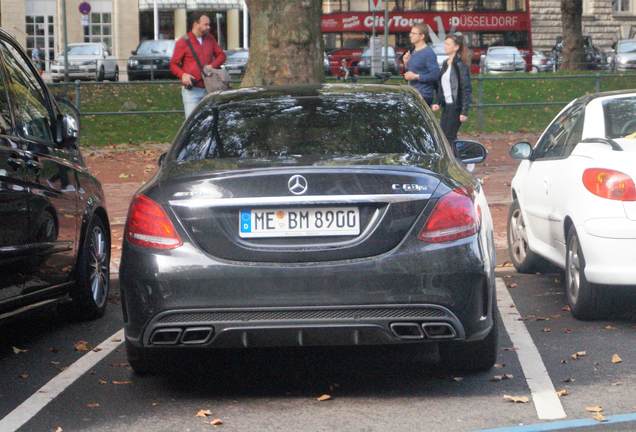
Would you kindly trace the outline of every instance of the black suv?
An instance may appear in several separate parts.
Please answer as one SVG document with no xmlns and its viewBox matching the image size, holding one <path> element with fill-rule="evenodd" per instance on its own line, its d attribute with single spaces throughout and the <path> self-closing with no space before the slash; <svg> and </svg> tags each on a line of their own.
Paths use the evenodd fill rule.
<svg viewBox="0 0 636 432">
<path fill-rule="evenodd" d="M 176 40 L 148 40 L 142 41 L 136 50 L 132 51 L 132 56 L 128 59 L 127 68 L 128 77 L 129 81 L 155 79 L 174 79 L 175 77 L 170 71 L 170 62 L 174 49 Z"/>
<path fill-rule="evenodd" d="M 583 46 L 584 50 L 584 66 L 588 69 L 602 69 L 607 68 L 607 60 L 602 52 L 596 47 L 593 44 L 591 36 L 583 36 L 584 44 Z M 564 47 L 564 41 L 562 36 L 558 36 L 554 45 L 551 51 L 552 58 L 557 70 L 563 62 L 563 56 L 562 52 Z"/>
<path fill-rule="evenodd" d="M 82 319 L 96 318 L 104 314 L 109 288 L 110 230 L 101 184 L 88 171 L 78 147 L 78 114 L 64 114 L 63 104 L 56 102 L 40 77 L 36 69 L 15 40 L 6 32 L 0 29 L 0 322 L 27 310 L 60 302 L 67 303 L 69 307 L 65 309 Z"/>
</svg>

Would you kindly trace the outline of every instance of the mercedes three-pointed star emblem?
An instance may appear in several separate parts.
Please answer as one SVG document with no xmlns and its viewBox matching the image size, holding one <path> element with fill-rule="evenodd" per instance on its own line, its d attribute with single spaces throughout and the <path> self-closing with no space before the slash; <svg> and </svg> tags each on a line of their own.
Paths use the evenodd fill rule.
<svg viewBox="0 0 636 432">
<path fill-rule="evenodd" d="M 293 175 L 288 181 L 288 187 L 290 192 L 295 195 L 302 195 L 307 191 L 308 187 L 308 183 L 306 179 L 301 175 Z"/>
</svg>

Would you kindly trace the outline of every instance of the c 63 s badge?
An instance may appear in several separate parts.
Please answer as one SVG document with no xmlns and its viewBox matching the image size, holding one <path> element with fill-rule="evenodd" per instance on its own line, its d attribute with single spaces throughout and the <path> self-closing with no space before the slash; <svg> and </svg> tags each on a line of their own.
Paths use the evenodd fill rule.
<svg viewBox="0 0 636 432">
<path fill-rule="evenodd" d="M 414 184 L 392 184 L 392 190 L 396 192 L 424 192 L 428 191 L 428 187 L 424 185 Z"/>
</svg>

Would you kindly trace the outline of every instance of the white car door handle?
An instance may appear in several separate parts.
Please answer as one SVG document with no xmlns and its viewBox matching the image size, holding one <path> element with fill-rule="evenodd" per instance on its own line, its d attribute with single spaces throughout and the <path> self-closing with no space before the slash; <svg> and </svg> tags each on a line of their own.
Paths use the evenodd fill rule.
<svg viewBox="0 0 636 432">
<path fill-rule="evenodd" d="M 548 195 L 549 195 L 549 188 L 550 184 L 549 179 L 545 178 L 544 179 L 543 183 L 544 183 L 545 194 Z"/>
</svg>

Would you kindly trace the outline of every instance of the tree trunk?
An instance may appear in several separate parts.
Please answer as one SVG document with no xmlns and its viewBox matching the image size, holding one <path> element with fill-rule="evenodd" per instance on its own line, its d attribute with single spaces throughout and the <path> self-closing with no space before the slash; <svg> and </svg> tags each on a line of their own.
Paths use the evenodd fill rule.
<svg viewBox="0 0 636 432">
<path fill-rule="evenodd" d="M 561 67 L 566 70 L 582 69 L 584 66 L 584 56 L 582 30 L 582 0 L 561 0 L 562 23 L 563 39 L 563 48 L 562 52 L 563 60 Z"/>
<path fill-rule="evenodd" d="M 322 0 L 246 0 L 250 18 L 250 53 L 246 73 L 241 83 L 242 87 L 313 83 L 321 83 L 324 77 L 323 62 L 323 43 L 320 24 L 321 20 Z"/>
</svg>

